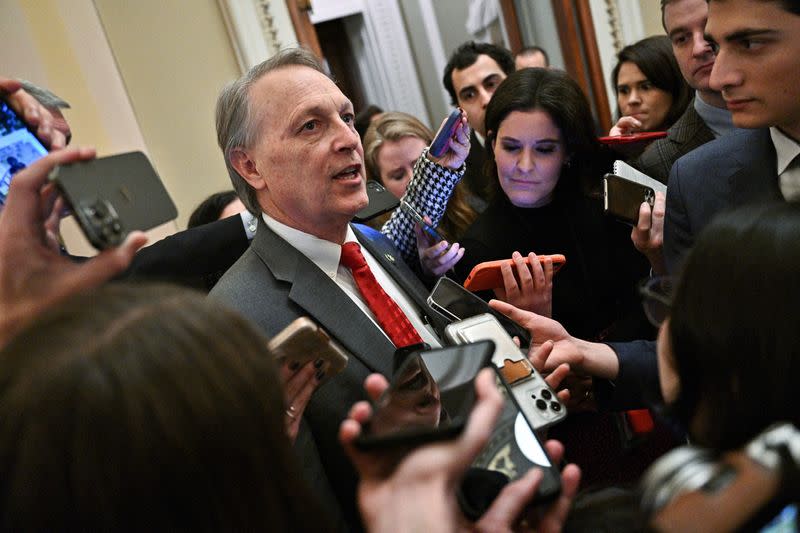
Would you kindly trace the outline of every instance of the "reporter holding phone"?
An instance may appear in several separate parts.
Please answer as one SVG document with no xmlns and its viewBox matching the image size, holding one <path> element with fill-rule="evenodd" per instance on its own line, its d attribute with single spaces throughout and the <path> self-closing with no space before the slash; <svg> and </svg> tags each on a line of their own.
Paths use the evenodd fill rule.
<svg viewBox="0 0 800 533">
<path fill-rule="evenodd" d="M 411 216 L 401 208 L 397 208 L 388 219 L 379 219 L 381 231 L 393 241 L 409 265 L 419 262 L 425 274 L 439 276 L 450 270 L 463 255 L 461 247 L 456 242 L 474 219 L 476 214 L 466 201 L 468 190 L 461 181 L 464 160 L 469 151 L 469 129 L 463 118 L 441 158 L 434 158 L 426 149 L 434 139 L 434 133 L 413 116 L 399 112 L 387 112 L 372 122 L 363 139 L 365 165 L 368 177 L 381 183 L 398 198 L 402 198 L 421 214 L 428 217 L 431 225 L 438 228 L 446 241 L 436 241 L 420 230 Z"/>
</svg>

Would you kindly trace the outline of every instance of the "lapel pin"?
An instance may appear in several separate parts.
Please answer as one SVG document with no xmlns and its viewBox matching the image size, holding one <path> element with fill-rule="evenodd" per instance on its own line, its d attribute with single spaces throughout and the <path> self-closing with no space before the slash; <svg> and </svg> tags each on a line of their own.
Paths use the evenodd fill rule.
<svg viewBox="0 0 800 533">
<path fill-rule="evenodd" d="M 384 257 L 391 263 L 395 263 L 395 259 L 392 254 L 386 253 L 385 252 Z"/>
</svg>

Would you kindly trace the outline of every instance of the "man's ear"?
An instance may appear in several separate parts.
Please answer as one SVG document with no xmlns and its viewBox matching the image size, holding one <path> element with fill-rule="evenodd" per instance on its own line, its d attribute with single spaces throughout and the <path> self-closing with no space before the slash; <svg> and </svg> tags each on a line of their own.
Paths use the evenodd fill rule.
<svg viewBox="0 0 800 533">
<path fill-rule="evenodd" d="M 230 154 L 230 160 L 233 167 L 245 180 L 254 189 L 259 190 L 266 187 L 266 183 L 263 176 L 259 170 L 254 159 L 242 148 L 234 148 Z"/>
</svg>

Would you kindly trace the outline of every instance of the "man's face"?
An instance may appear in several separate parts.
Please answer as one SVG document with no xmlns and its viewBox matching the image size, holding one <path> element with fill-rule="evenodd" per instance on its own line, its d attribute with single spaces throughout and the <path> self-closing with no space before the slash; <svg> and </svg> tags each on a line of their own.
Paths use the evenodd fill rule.
<svg viewBox="0 0 800 533">
<path fill-rule="evenodd" d="M 498 64 L 489 55 L 479 55 L 475 63 L 464 69 L 454 69 L 451 75 L 452 82 L 457 96 L 458 105 L 467 113 L 467 117 L 470 127 L 485 137 L 484 117 L 486 107 L 499 84 L 505 79 L 506 75 Z"/>
<path fill-rule="evenodd" d="M 704 33 L 708 14 L 708 5 L 706 0 L 677 0 L 666 5 L 664 9 L 664 25 L 672 44 L 673 51 L 682 74 L 690 86 L 694 89 L 702 92 L 709 91 L 709 80 L 715 57 L 714 53 L 710 45 L 705 39 Z"/>
<path fill-rule="evenodd" d="M 260 133 L 254 145 L 232 159 L 240 172 L 257 191 L 260 205 L 266 213 L 284 224 L 328 240 L 341 241 L 351 218 L 368 203 L 363 168 L 363 151 L 359 137 L 354 128 L 354 117 L 352 104 L 328 77 L 310 68 L 301 66 L 287 66 L 266 74 L 252 86 L 249 94 L 252 116 Z"/>
<path fill-rule="evenodd" d="M 707 31 L 718 47 L 717 57 L 711 77 L 711 87 L 721 92 L 737 127 L 754 128 L 777 126 L 796 139 L 800 139 L 800 84 L 797 77 L 800 72 L 800 17 L 784 10 L 779 2 L 754 0 L 711 1 Z"/>
</svg>

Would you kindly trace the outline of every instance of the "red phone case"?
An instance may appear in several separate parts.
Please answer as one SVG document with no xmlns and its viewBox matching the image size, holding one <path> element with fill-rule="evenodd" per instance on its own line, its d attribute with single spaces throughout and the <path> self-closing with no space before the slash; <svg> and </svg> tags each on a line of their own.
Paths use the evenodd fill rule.
<svg viewBox="0 0 800 533">
<path fill-rule="evenodd" d="M 648 132 L 636 133 L 624 135 L 599 137 L 598 141 L 603 144 L 611 146 L 616 145 L 623 145 L 628 144 L 643 143 L 666 137 L 668 132 L 664 131 L 660 131 L 658 132 Z"/>
<path fill-rule="evenodd" d="M 504 285 L 502 275 L 500 268 L 502 264 L 507 263 L 512 264 L 512 272 L 514 272 L 516 278 L 516 270 L 511 259 L 498 260 L 485 262 L 479 264 L 474 267 L 467 278 L 464 283 L 464 287 L 470 291 L 475 292 L 497 288 L 502 288 Z M 557 273 L 566 262 L 565 256 L 560 254 L 544 255 L 537 256 L 540 262 L 549 256 L 553 263 L 553 274 Z M 526 255 L 524 262 L 529 265 L 529 259 Z"/>
</svg>

